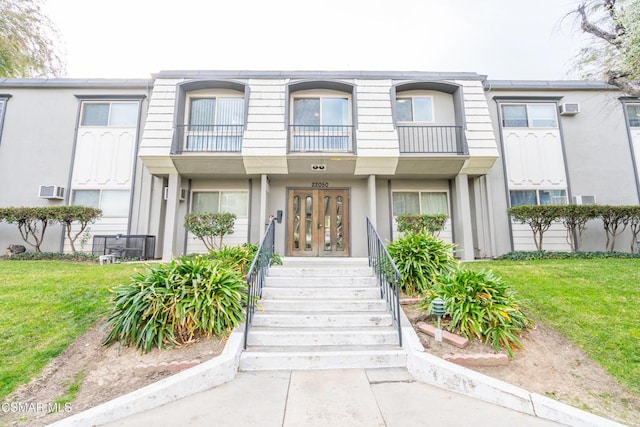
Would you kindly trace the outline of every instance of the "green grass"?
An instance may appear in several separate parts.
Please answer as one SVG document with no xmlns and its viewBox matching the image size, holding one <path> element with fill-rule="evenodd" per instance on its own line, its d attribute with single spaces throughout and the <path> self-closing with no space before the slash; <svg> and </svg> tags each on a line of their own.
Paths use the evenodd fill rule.
<svg viewBox="0 0 640 427">
<path fill-rule="evenodd" d="M 137 264 L 117 264 L 100 266 L 95 264 L 82 264 L 54 261 L 0 261 L 0 400 L 14 389 L 17 385 L 25 383 L 38 374 L 49 361 L 60 353 L 75 339 L 83 333 L 107 312 L 109 289 L 128 282 L 131 274 L 144 266 Z"/>
<path fill-rule="evenodd" d="M 636 393 L 640 393 L 640 259 L 591 259 L 579 260 L 500 261 L 470 263 L 465 265 L 474 269 L 487 268 L 492 270 L 513 287 L 525 302 L 525 311 L 543 324 L 551 327 L 579 346 L 595 361 L 605 368 L 613 377 Z"/>
</svg>

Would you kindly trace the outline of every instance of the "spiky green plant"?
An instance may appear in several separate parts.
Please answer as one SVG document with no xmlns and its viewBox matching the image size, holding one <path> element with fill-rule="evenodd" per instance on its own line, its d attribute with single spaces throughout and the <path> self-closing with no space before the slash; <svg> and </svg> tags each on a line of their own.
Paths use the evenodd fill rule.
<svg viewBox="0 0 640 427">
<path fill-rule="evenodd" d="M 166 264 L 152 266 L 145 272 L 134 275 L 131 283 L 113 289 L 113 308 L 106 325 L 111 329 L 104 342 L 105 346 L 117 341 L 134 346 L 144 353 L 148 352 L 153 346 L 160 348 L 184 344 L 200 336 L 224 336 L 244 319 L 243 310 L 246 300 L 246 284 L 239 273 L 201 256 L 182 257 Z"/>
</svg>

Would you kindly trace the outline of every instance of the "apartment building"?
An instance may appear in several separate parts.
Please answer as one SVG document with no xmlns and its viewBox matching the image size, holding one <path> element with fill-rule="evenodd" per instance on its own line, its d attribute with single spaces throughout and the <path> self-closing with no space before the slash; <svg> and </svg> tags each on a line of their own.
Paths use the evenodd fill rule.
<svg viewBox="0 0 640 427">
<path fill-rule="evenodd" d="M 161 71 L 148 80 L 0 79 L 0 183 L 0 206 L 87 205 L 103 208 L 103 217 L 91 227 L 91 235 L 154 235 L 156 257 L 165 259 L 206 249 L 182 225 L 188 212 L 233 212 L 237 217 L 234 233 L 225 239 L 227 243 L 258 242 L 271 215 L 279 219 L 276 229 L 276 251 L 287 256 L 367 256 L 366 217 L 371 219 L 383 239 L 391 240 L 398 235 L 394 217 L 403 213 L 445 213 L 450 217 L 440 237 L 456 244 L 460 259 L 489 258 L 506 252 L 534 248 L 530 229 L 511 221 L 506 210 L 512 204 L 578 203 L 635 204 L 639 203 L 640 103 L 601 83 L 581 81 L 493 81 L 475 73 L 278 71 Z M 68 250 L 61 228 L 52 227 L 47 233 L 44 250 Z M 586 233 L 585 249 L 604 249 L 604 235 L 595 223 Z M 15 226 L 0 223 L 0 246 L 22 242 Z M 568 250 L 562 226 L 549 231 L 548 249 Z"/>
</svg>

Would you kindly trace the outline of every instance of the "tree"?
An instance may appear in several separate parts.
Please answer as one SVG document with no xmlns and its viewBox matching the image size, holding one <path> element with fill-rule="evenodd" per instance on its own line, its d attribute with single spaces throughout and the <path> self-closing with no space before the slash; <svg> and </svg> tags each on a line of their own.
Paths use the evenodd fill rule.
<svg viewBox="0 0 640 427">
<path fill-rule="evenodd" d="M 75 243 L 79 236 L 84 233 L 90 223 L 95 223 L 96 220 L 100 218 L 102 211 L 96 208 L 84 206 L 58 206 L 56 209 L 55 219 L 66 228 L 66 235 L 69 241 L 73 253 L 77 252 L 75 245 Z M 76 232 L 72 231 L 73 225 L 75 223 L 79 223 L 79 228 Z"/>
<path fill-rule="evenodd" d="M 543 249 L 543 235 L 558 218 L 557 206 L 551 205 L 518 205 L 507 209 L 512 218 L 524 224 L 528 224 L 532 229 L 536 250 L 541 252 Z"/>
<path fill-rule="evenodd" d="M 52 23 L 41 11 L 42 0 L 0 0 L 0 77 L 45 77 L 61 75 L 64 71 L 64 63 L 57 49 L 57 32 Z"/>
<path fill-rule="evenodd" d="M 602 78 L 608 83 L 616 86 L 628 95 L 635 96 L 640 96 L 640 0 L 583 0 L 574 12 L 578 17 L 582 31 L 594 37 L 596 42 L 582 49 L 578 57 L 578 65 L 587 77 L 594 78 Z"/>
<path fill-rule="evenodd" d="M 208 250 L 222 247 L 224 236 L 234 233 L 234 227 L 237 216 L 234 214 L 226 212 L 216 213 L 203 213 L 191 213 L 186 215 L 184 224 L 186 229 L 200 239 Z M 216 243 L 216 237 L 219 237 L 219 241 Z"/>
</svg>

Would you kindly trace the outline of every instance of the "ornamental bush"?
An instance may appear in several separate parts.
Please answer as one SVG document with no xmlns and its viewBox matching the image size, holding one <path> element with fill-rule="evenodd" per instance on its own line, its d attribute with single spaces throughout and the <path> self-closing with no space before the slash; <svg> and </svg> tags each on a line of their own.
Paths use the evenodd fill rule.
<svg viewBox="0 0 640 427">
<path fill-rule="evenodd" d="M 222 247 L 224 236 L 234 233 L 235 222 L 237 215 L 228 212 L 214 213 L 209 213 L 200 212 L 196 213 L 191 213 L 186 215 L 184 225 L 186 229 L 200 239 L 209 251 L 217 247 Z M 216 238 L 220 239 L 216 243 Z"/>
<path fill-rule="evenodd" d="M 225 267 L 202 256 L 180 257 L 170 263 L 151 266 L 147 271 L 133 276 L 131 283 L 113 289 L 113 307 L 107 322 L 110 331 L 103 344 L 108 345 L 116 341 L 132 346 L 145 353 L 156 347 L 178 346 L 189 342 L 199 337 L 225 336 L 244 319 L 243 308 L 246 303 L 246 283 L 238 272 Z"/>
<path fill-rule="evenodd" d="M 428 233 L 437 236 L 442 229 L 443 231 L 448 216 L 444 214 L 425 214 L 421 215 L 413 214 L 402 214 L 397 217 L 398 231 L 400 232 L 423 233 Z"/>
<path fill-rule="evenodd" d="M 470 339 L 476 337 L 491 344 L 496 350 L 502 347 L 506 349 L 509 355 L 513 358 L 513 349 L 523 347 L 519 337 L 532 325 L 532 321 L 520 310 L 521 303 L 513 291 L 501 278 L 486 270 L 474 271 L 465 269 L 461 269 L 451 274 L 440 276 L 421 302 L 421 307 L 426 310 L 430 310 L 432 300 L 438 297 L 444 299 L 446 311 L 451 320 L 449 329 Z"/>
<path fill-rule="evenodd" d="M 432 284 L 436 282 L 437 277 L 442 274 L 450 273 L 456 270 L 458 266 L 458 262 L 454 257 L 453 251 L 456 245 L 449 244 L 438 238 L 429 234 L 406 232 L 403 236 L 388 244 L 387 248 L 400 273 L 400 290 L 409 295 L 421 294 L 428 290 Z"/>
<path fill-rule="evenodd" d="M 238 246 L 225 246 L 221 248 L 212 250 L 205 256 L 210 259 L 218 262 L 233 269 L 239 273 L 245 278 L 258 249 L 258 244 L 245 243 Z M 274 253 L 272 255 L 271 264 L 282 265 L 282 260 L 278 254 Z"/>
</svg>

